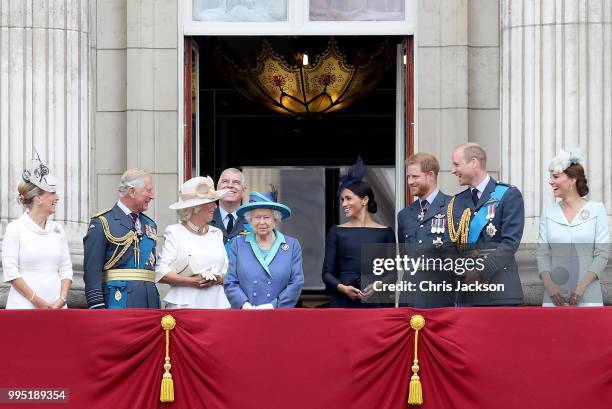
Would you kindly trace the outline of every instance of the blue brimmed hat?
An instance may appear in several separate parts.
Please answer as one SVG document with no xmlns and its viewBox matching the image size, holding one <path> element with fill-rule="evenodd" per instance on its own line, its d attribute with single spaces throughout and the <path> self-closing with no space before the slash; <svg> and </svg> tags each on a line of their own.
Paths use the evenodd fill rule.
<svg viewBox="0 0 612 409">
<path fill-rule="evenodd" d="M 283 220 L 291 216 L 291 209 L 285 205 L 277 202 L 274 200 L 274 196 L 272 192 L 251 192 L 249 195 L 249 203 L 243 205 L 238 208 L 237 213 L 238 217 L 243 217 L 246 212 L 257 209 L 270 209 L 280 211 Z"/>
</svg>

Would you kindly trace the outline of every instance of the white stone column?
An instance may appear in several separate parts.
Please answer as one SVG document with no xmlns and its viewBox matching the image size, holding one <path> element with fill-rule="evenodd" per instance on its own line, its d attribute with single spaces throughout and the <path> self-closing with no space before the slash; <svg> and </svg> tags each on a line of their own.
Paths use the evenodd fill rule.
<svg viewBox="0 0 612 409">
<path fill-rule="evenodd" d="M 126 99 L 127 114 L 126 119 L 127 144 L 126 149 L 127 167 L 140 167 L 153 173 L 156 196 L 153 208 L 148 212 L 157 222 L 161 234 L 167 225 L 177 222 L 176 212 L 168 209 L 169 205 L 177 200 L 178 185 L 183 182 L 178 180 L 179 120 L 182 125 L 182 113 L 179 114 L 179 75 L 182 75 L 182 66 L 179 61 L 179 42 L 183 41 L 178 31 L 178 11 L 177 2 L 173 0 L 129 0 L 126 7 L 127 29 L 127 39 L 126 76 L 127 80 Z"/>
<path fill-rule="evenodd" d="M 558 150 L 566 146 L 581 146 L 586 157 L 586 168 L 591 200 L 603 201 L 610 215 L 612 207 L 612 0 L 537 0 L 526 2 L 522 0 L 504 0 L 501 4 L 501 59 L 502 63 L 501 88 L 502 179 L 516 185 L 522 190 L 525 200 L 526 222 L 524 241 L 532 242 L 537 236 L 537 220 L 543 204 L 552 201 L 552 193 L 548 185 L 547 164 Z"/>
<path fill-rule="evenodd" d="M 455 193 L 459 189 L 455 177 L 451 175 L 450 170 L 452 151 L 455 146 L 469 140 L 468 108 L 469 92 L 469 84 L 468 19 L 469 9 L 467 0 L 418 0 L 418 7 L 417 50 L 416 48 L 417 77 L 415 84 L 417 92 L 418 120 L 418 134 L 414 150 L 429 152 L 439 157 L 441 169 L 438 181 L 442 190 L 448 193 Z"/>
<path fill-rule="evenodd" d="M 117 199 L 117 185 L 121 175 L 127 168 L 138 167 L 153 173 L 156 199 L 146 212 L 156 220 L 161 234 L 166 226 L 176 222 L 176 212 L 168 209 L 168 205 L 176 201 L 178 189 L 179 128 L 183 118 L 179 111 L 179 76 L 183 74 L 179 58 L 179 43 L 184 40 L 179 34 L 179 3 L 175 0 L 90 0 L 96 2 L 96 33 L 94 54 L 96 59 L 95 106 L 94 158 L 92 183 L 95 187 L 90 205 L 91 213 L 113 206 Z"/>
<path fill-rule="evenodd" d="M 418 91 L 418 133 L 415 150 L 431 152 L 439 158 L 441 169 L 438 182 L 444 192 L 453 194 L 465 189 L 458 185 L 456 177 L 451 174 L 451 157 L 454 146 L 470 141 L 482 144 L 487 151 L 489 172 L 495 179 L 499 177 L 499 10 L 499 2 L 488 0 L 418 0 L 418 9 L 417 56 L 416 55 L 418 78 L 415 85 Z"/>
<path fill-rule="evenodd" d="M 59 195 L 60 200 L 54 219 L 64 223 L 73 251 L 79 247 L 88 222 L 89 178 L 89 128 L 90 124 L 89 79 L 89 0 L 0 0 L 0 207 L 1 235 L 7 223 L 21 215 L 23 210 L 15 199 L 22 172 L 35 148 L 60 181 Z"/>
</svg>

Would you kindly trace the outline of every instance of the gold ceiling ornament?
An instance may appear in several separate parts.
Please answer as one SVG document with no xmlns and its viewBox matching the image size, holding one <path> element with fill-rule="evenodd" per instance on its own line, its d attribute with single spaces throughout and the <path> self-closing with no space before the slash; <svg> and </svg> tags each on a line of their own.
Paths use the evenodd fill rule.
<svg viewBox="0 0 612 409">
<path fill-rule="evenodd" d="M 264 39 L 261 53 L 250 63 L 246 62 L 242 64 L 236 62 L 220 49 L 218 55 L 220 67 L 234 87 L 247 97 L 279 113 L 298 116 L 316 115 L 339 111 L 372 92 L 384 76 L 387 65 L 386 51 L 389 44 L 388 40 L 383 41 L 379 47 L 368 56 L 358 52 L 356 61 L 351 63 L 339 49 L 335 39 L 331 38 L 323 52 L 317 55 L 311 55 L 306 58 L 303 52 L 293 52 L 293 61 L 289 62 L 281 55 L 274 50 L 269 42 Z M 313 63 L 304 65 L 308 60 Z"/>
</svg>

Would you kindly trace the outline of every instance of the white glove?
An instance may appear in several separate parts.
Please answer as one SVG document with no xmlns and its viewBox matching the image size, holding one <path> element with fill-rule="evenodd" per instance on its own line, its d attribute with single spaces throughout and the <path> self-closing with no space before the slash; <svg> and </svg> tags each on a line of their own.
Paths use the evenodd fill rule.
<svg viewBox="0 0 612 409">
<path fill-rule="evenodd" d="M 270 303 L 265 303 L 267 304 L 263 304 L 256 306 L 252 307 L 255 309 L 264 310 L 270 309 L 274 309 L 273 305 Z"/>
<path fill-rule="evenodd" d="M 210 267 L 201 271 L 201 273 L 200 273 L 205 280 L 215 280 L 217 279 L 211 267 Z"/>
<path fill-rule="evenodd" d="M 255 307 L 247 301 L 247 302 L 244 303 L 241 308 L 245 310 L 251 310 L 257 308 Z"/>
</svg>

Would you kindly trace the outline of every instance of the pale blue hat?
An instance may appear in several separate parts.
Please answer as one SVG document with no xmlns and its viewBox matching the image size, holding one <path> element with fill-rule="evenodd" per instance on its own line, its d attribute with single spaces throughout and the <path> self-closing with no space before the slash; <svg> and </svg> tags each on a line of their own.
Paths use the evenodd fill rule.
<svg viewBox="0 0 612 409">
<path fill-rule="evenodd" d="M 280 211 L 283 220 L 291 216 L 291 209 L 286 205 L 276 202 L 272 192 L 254 192 L 249 193 L 249 203 L 243 205 L 238 208 L 237 213 L 238 217 L 243 217 L 246 212 L 256 209 L 270 209 Z"/>
</svg>

